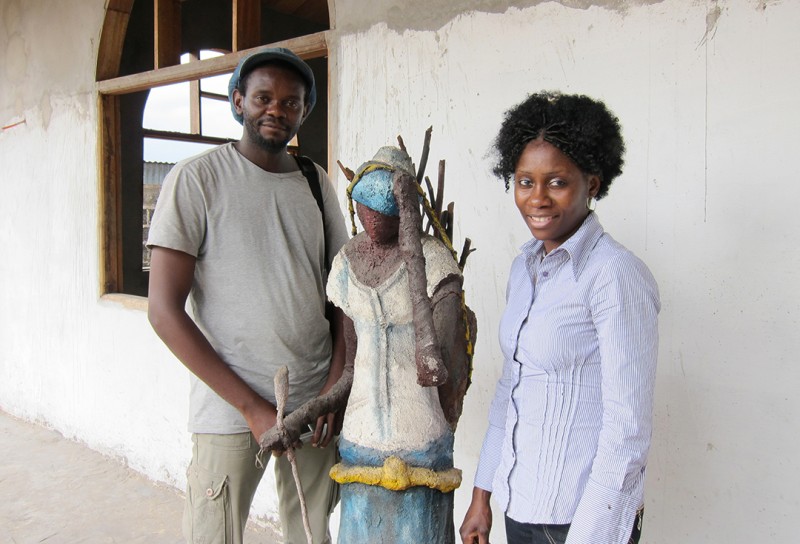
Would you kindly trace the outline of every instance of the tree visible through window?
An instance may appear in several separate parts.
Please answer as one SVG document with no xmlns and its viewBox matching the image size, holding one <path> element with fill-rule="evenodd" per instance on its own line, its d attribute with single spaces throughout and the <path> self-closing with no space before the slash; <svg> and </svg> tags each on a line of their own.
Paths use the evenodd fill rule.
<svg viewBox="0 0 800 544">
<path fill-rule="evenodd" d="M 109 0 L 101 40 L 97 73 L 100 102 L 102 165 L 102 292 L 146 295 L 149 269 L 149 254 L 143 247 L 161 181 L 173 163 L 213 146 L 240 138 L 242 128 L 232 118 L 227 100 L 227 81 L 238 60 L 260 45 L 287 46 L 309 62 L 316 75 L 319 95 L 326 96 L 328 8 L 326 0 Z M 299 151 L 322 164 L 327 164 L 327 103 L 322 99 L 298 135 Z"/>
</svg>

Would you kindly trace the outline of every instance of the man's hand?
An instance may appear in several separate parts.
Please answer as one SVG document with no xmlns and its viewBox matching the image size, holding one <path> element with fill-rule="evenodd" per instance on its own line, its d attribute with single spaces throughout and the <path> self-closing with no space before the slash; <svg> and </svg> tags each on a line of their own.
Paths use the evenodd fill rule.
<svg viewBox="0 0 800 544">
<path fill-rule="evenodd" d="M 489 536 L 492 524 L 492 514 L 489 500 L 491 495 L 491 492 L 475 487 L 473 490 L 472 500 L 459 531 L 463 544 L 489 544 Z"/>
<path fill-rule="evenodd" d="M 319 417 L 317 420 L 311 443 L 313 447 L 325 448 L 331 441 L 334 437 L 336 431 L 335 427 L 336 413 L 329 413 Z"/>
<path fill-rule="evenodd" d="M 265 433 L 274 427 L 277 422 L 277 411 L 275 407 L 263 398 L 258 397 L 249 405 L 244 407 L 242 411 L 248 426 L 254 436 L 257 440 Z"/>
</svg>

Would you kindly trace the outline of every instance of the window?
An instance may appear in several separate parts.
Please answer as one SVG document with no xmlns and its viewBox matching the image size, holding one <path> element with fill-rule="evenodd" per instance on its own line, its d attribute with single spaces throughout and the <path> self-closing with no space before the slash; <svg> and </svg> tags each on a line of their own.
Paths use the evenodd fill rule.
<svg viewBox="0 0 800 544">
<path fill-rule="evenodd" d="M 268 45 L 288 47 L 308 62 L 315 74 L 319 96 L 326 96 L 328 8 L 325 0 L 108 0 L 97 66 L 101 129 L 102 231 L 102 293 L 120 293 L 147 296 L 149 254 L 142 248 L 161 180 L 172 163 L 215 145 L 239 138 L 242 128 L 232 119 L 227 101 L 227 79 L 240 59 L 253 48 Z M 299 151 L 320 163 L 327 164 L 327 103 L 321 99 L 298 135 Z"/>
<path fill-rule="evenodd" d="M 231 116 L 227 94 L 228 74 L 175 84 L 151 89 L 144 109 L 142 125 L 144 139 L 143 143 L 142 268 L 145 273 L 149 271 L 151 251 L 145 246 L 154 209 L 165 176 L 176 162 L 222 143 L 239 139 L 242 128 Z M 198 53 L 181 54 L 181 64 L 222 56 L 222 52 L 203 50 Z"/>
</svg>

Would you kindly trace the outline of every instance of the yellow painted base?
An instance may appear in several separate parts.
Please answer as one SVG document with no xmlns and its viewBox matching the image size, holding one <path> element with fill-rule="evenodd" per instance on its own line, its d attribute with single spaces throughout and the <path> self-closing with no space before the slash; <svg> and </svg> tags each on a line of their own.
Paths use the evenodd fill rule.
<svg viewBox="0 0 800 544">
<path fill-rule="evenodd" d="M 358 466 L 348 467 L 340 463 L 332 467 L 330 471 L 330 477 L 340 484 L 351 483 L 360 483 L 378 486 L 395 491 L 403 490 L 416 486 L 425 486 L 446 493 L 453 491 L 460 486 L 462 475 L 461 470 L 454 468 L 438 472 L 430 469 L 416 467 L 412 467 L 397 457 L 391 456 L 384 463 L 383 467 L 376 467 Z"/>
</svg>

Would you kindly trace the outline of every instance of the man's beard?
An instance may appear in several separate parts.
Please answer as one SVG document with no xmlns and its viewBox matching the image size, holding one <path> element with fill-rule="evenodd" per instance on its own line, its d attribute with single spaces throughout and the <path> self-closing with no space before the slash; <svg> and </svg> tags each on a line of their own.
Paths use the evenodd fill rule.
<svg viewBox="0 0 800 544">
<path fill-rule="evenodd" d="M 245 119 L 245 128 L 251 141 L 267 152 L 272 154 L 282 152 L 294 136 L 295 135 L 290 133 L 288 139 L 269 139 L 262 136 L 259 130 L 258 124 L 258 120 L 249 119 Z"/>
</svg>

